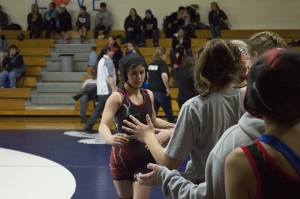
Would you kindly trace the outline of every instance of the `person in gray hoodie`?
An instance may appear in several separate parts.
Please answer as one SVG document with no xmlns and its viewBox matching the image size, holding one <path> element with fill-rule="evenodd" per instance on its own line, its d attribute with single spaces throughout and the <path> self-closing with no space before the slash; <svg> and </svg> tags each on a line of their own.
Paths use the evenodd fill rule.
<svg viewBox="0 0 300 199">
<path fill-rule="evenodd" d="M 99 35 L 99 38 L 103 38 L 108 34 L 111 29 L 113 23 L 112 16 L 111 12 L 107 10 L 107 6 L 106 3 L 102 2 L 101 4 L 100 2 L 100 9 L 96 15 L 94 23 L 95 23 L 94 32 L 94 38 L 97 39 L 98 37 L 98 32 L 99 30 L 103 30 L 103 31 L 102 35 Z"/>
<path fill-rule="evenodd" d="M 246 112 L 241 118 L 238 123 L 227 130 L 225 132 L 221 137 L 210 153 L 206 163 L 205 172 L 205 182 L 201 183 L 197 185 L 183 178 L 177 170 L 170 170 L 165 167 L 149 163 L 148 168 L 153 170 L 151 173 L 139 175 L 138 181 L 142 184 L 151 186 L 156 185 L 161 186 L 163 191 L 166 196 L 170 196 L 173 198 L 186 198 L 209 199 L 225 199 L 224 170 L 225 160 L 228 154 L 241 145 L 246 145 L 250 143 L 255 139 L 264 133 L 264 125 L 263 120 L 256 118 L 248 113 Z M 250 59 L 249 60 L 249 65 L 252 65 L 259 55 L 270 49 L 280 47 L 287 47 L 285 41 L 277 34 L 270 32 L 260 32 L 251 36 L 248 42 Z"/>
</svg>

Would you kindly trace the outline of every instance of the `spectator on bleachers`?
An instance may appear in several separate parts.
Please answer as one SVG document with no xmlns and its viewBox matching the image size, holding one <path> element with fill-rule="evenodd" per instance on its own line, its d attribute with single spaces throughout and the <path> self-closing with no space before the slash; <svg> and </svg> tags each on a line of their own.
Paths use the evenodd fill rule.
<svg viewBox="0 0 300 199">
<path fill-rule="evenodd" d="M 97 51 L 96 53 L 97 49 L 94 45 L 92 48 L 91 46 L 91 50 L 89 54 L 88 65 L 88 67 L 91 67 L 96 68 L 97 66 L 98 60 Z"/>
<path fill-rule="evenodd" d="M 182 107 L 174 131 L 168 144 L 165 149 L 161 146 L 156 138 L 154 129 L 151 123 L 147 125 L 143 124 L 133 119 L 135 125 L 125 121 L 126 126 L 135 127 L 127 132 L 136 134 L 132 137 L 146 143 L 153 156 L 158 163 L 172 169 L 176 169 L 189 153 L 191 157 L 191 164 L 187 165 L 186 171 L 184 174 L 186 178 L 197 184 L 204 181 L 205 177 L 205 164 L 208 157 L 209 153 L 226 129 L 237 123 L 244 112 L 243 102 L 244 96 L 244 92 L 238 89 L 233 89 L 231 85 L 236 79 L 241 70 L 240 63 L 240 52 L 237 46 L 220 39 L 215 39 L 208 42 L 200 56 L 196 61 L 194 73 L 195 81 L 195 86 L 200 95 L 188 100 Z M 123 127 L 126 131 L 129 128 Z M 181 197 L 185 199 L 190 197 Z"/>
<path fill-rule="evenodd" d="M 128 55 L 132 53 L 134 53 L 141 54 L 139 48 L 133 40 L 129 40 L 131 41 L 128 41 L 126 48 L 126 55 Z"/>
<path fill-rule="evenodd" d="M 109 46 L 106 46 L 104 50 L 104 54 L 102 58 L 100 60 L 97 67 L 97 92 L 98 102 L 89 120 L 85 126 L 84 131 L 88 133 L 95 133 L 93 130 L 93 126 L 94 126 L 98 118 L 102 112 L 104 108 L 106 102 L 111 93 L 113 93 L 116 89 L 116 78 L 115 67 L 112 60 L 113 54 L 117 50 Z"/>
<path fill-rule="evenodd" d="M 58 32 L 60 32 L 63 37 L 64 41 L 64 43 L 68 43 L 70 38 L 71 38 L 71 35 L 70 35 L 66 32 L 72 29 L 72 22 L 70 13 L 67 11 L 66 6 L 65 4 L 61 4 L 59 7 L 60 11 L 60 13 L 58 17 L 59 21 L 59 25 Z"/>
<path fill-rule="evenodd" d="M 209 22 L 214 39 L 215 38 L 219 38 L 221 37 L 221 33 L 220 30 L 223 29 L 228 29 L 228 27 L 225 21 L 225 20 L 229 19 L 228 18 L 224 11 L 220 9 L 217 2 L 212 2 L 211 5 L 211 10 L 208 17 L 209 18 Z"/>
<path fill-rule="evenodd" d="M 72 98 L 76 101 L 79 101 L 77 100 L 81 99 L 80 113 L 81 123 L 83 123 L 87 122 L 86 111 L 88 100 L 93 100 L 94 104 L 94 106 L 97 101 L 97 87 L 96 83 L 97 79 L 97 70 L 96 68 L 92 68 L 91 73 L 91 78 L 85 80 L 81 88 L 79 93 Z"/>
<path fill-rule="evenodd" d="M 182 6 L 180 6 L 177 12 L 173 12 L 168 18 L 167 16 L 166 24 L 167 22 L 166 36 L 170 38 L 172 38 L 175 33 L 176 33 L 179 28 L 184 26 L 185 21 L 184 19 L 186 15 L 186 11 L 184 7 Z"/>
<path fill-rule="evenodd" d="M 107 9 L 107 7 L 106 3 L 102 2 L 101 4 L 100 2 L 100 9 L 96 15 L 94 23 L 95 23 L 94 32 L 94 38 L 97 39 L 97 38 L 102 39 L 107 36 L 112 27 L 113 21 L 111 12 Z M 103 32 L 102 34 L 98 36 L 98 32 L 99 30 L 103 30 Z"/>
<path fill-rule="evenodd" d="M 177 32 L 178 33 L 174 35 L 172 41 L 172 47 L 170 53 L 170 58 L 171 66 L 175 69 L 179 67 L 180 67 L 182 59 L 185 57 L 183 56 L 192 55 L 191 45 L 191 41 L 190 37 L 186 35 L 185 31 L 183 28 L 179 28 Z"/>
<path fill-rule="evenodd" d="M 27 30 L 29 30 L 30 34 L 29 33 L 29 38 L 35 38 L 35 39 L 39 38 L 42 27 L 43 21 L 42 15 L 39 12 L 39 8 L 37 4 L 32 4 L 31 8 L 31 12 L 28 14 L 27 19 L 28 26 Z"/>
<path fill-rule="evenodd" d="M 264 120 L 265 131 L 259 132 L 264 134 L 250 144 L 239 147 L 229 154 L 225 162 L 225 178 L 226 198 L 234 199 L 247 198 L 281 198 L 294 199 L 299 198 L 300 192 L 300 146 L 298 141 L 300 140 L 300 102 L 300 53 L 295 51 L 277 48 L 266 52 L 256 61 L 249 72 L 247 90 L 245 98 L 245 107 L 247 111 L 256 117 Z"/>
<path fill-rule="evenodd" d="M 200 15 L 197 15 L 196 11 L 195 11 L 194 7 L 188 6 L 189 7 L 185 7 L 185 13 L 184 22 L 184 26 L 183 26 L 186 30 L 187 31 L 187 35 L 191 37 L 192 38 L 196 38 L 196 36 L 195 32 L 197 27 L 200 22 Z"/>
<path fill-rule="evenodd" d="M 138 46 L 143 46 L 141 36 L 142 38 L 142 30 L 141 32 L 142 21 L 141 17 L 138 15 L 135 8 L 131 8 L 129 14 L 130 15 L 126 17 L 124 24 L 124 28 L 126 33 L 125 44 L 126 45 L 130 40 L 134 40 L 136 44 L 140 45 Z"/>
<path fill-rule="evenodd" d="M 119 74 L 119 60 L 123 57 L 123 53 L 122 50 L 118 44 L 115 36 L 109 36 L 107 45 L 104 48 L 107 46 L 111 47 L 115 49 L 117 49 L 116 50 L 112 58 L 115 67 L 117 80 L 117 84 L 118 86 L 120 81 Z M 100 53 L 99 58 L 100 59 L 102 58 L 104 54 L 104 50 L 102 49 Z"/>
<path fill-rule="evenodd" d="M 146 15 L 142 22 L 142 28 L 143 26 L 142 33 L 142 42 L 145 47 L 146 43 L 146 38 L 153 38 L 153 45 L 154 47 L 158 47 L 159 30 L 158 27 L 157 22 L 157 18 L 153 15 L 151 10 L 149 8 L 147 11 L 146 9 L 145 15 Z"/>
<path fill-rule="evenodd" d="M 205 168 L 205 181 L 197 186 L 192 182 L 187 180 L 180 175 L 178 171 L 170 170 L 165 167 L 157 165 L 148 165 L 153 171 L 150 173 L 140 176 L 140 183 L 147 185 L 160 185 L 165 195 L 175 198 L 187 198 L 208 199 L 212 198 L 217 199 L 226 199 L 224 173 L 225 159 L 232 150 L 242 145 L 246 145 L 250 143 L 264 132 L 264 125 L 263 120 L 257 118 L 246 112 L 241 118 L 237 124 L 226 130 L 210 153 Z M 270 32 L 259 32 L 252 35 L 248 41 L 249 49 L 249 67 L 253 64 L 261 54 L 270 49 L 275 48 L 286 48 L 286 41 L 277 34 Z M 192 165 L 188 163 L 187 166 Z"/>
<path fill-rule="evenodd" d="M 2 88 L 4 87 L 4 83 L 7 77 L 8 79 L 9 77 L 9 87 L 12 88 L 16 88 L 16 80 L 20 77 L 21 77 L 23 73 L 24 73 L 26 68 L 25 63 L 23 59 L 23 56 L 19 53 L 18 49 L 15 45 L 11 45 L 9 48 L 8 55 L 4 58 L 2 62 L 2 67 L 3 65 L 4 69 L 0 74 L 0 88 Z"/>
<path fill-rule="evenodd" d="M 159 47 L 155 50 L 151 64 L 149 64 L 148 69 L 148 89 L 152 91 L 154 96 L 154 110 L 157 115 L 157 113 L 160 107 L 162 107 L 164 111 L 167 118 L 168 122 L 172 123 L 176 123 L 173 115 L 172 106 L 172 100 L 169 85 L 169 73 L 168 66 L 165 60 L 166 60 L 166 49 L 162 47 Z"/>
<path fill-rule="evenodd" d="M 80 14 L 78 16 L 76 24 L 77 29 L 79 32 L 80 37 L 81 39 L 81 43 L 83 43 L 86 39 L 86 35 L 88 30 L 90 30 L 90 14 L 85 10 L 87 10 L 85 6 L 80 6 Z"/>
<path fill-rule="evenodd" d="M 7 14 L 3 11 L 1 4 L 0 6 L 0 29 L 5 30 L 8 25 L 8 18 Z"/>
<path fill-rule="evenodd" d="M 183 59 L 182 63 L 182 67 L 175 69 L 173 74 L 176 81 L 178 87 L 178 91 L 177 102 L 179 106 L 180 110 L 182 106 L 187 100 L 188 100 L 198 95 L 194 86 L 194 78 L 193 80 L 194 70 L 195 58 L 192 56 L 187 56 Z M 201 52 L 204 49 L 200 49 Z"/>
<path fill-rule="evenodd" d="M 201 17 L 199 11 L 198 13 L 199 5 L 197 4 L 192 4 L 192 5 L 185 7 L 187 13 L 190 17 L 191 21 L 191 23 L 194 27 L 196 29 L 210 29 L 210 27 L 206 25 L 201 22 Z"/>
<path fill-rule="evenodd" d="M 46 31 L 45 39 L 46 38 L 50 38 L 51 32 L 56 30 L 59 26 L 59 18 L 58 20 L 59 13 L 60 12 L 56 11 L 56 4 L 54 2 L 50 2 L 49 5 L 48 9 L 44 14 L 43 23 L 43 27 Z"/>
<path fill-rule="evenodd" d="M 8 50 L 8 44 L 7 40 L 5 36 L 1 34 L 1 28 L 0 30 L 0 66 L 2 66 L 2 62 L 4 58 L 7 54 Z"/>
</svg>

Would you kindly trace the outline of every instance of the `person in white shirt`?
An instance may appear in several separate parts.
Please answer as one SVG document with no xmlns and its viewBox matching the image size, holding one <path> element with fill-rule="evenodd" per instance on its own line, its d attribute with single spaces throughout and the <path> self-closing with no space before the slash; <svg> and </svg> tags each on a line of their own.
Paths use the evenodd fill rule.
<svg viewBox="0 0 300 199">
<path fill-rule="evenodd" d="M 84 131 L 88 133 L 98 133 L 93 131 L 93 127 L 104 108 L 106 102 L 111 93 L 115 91 L 116 89 L 116 79 L 115 66 L 114 66 L 112 58 L 114 54 L 117 49 L 110 46 L 105 46 L 103 50 L 104 54 L 102 58 L 100 60 L 98 64 L 97 71 L 97 90 L 98 102 L 89 120 L 85 126 Z"/>
<path fill-rule="evenodd" d="M 87 122 L 86 113 L 86 109 L 88 101 L 88 100 L 92 99 L 94 101 L 94 105 L 97 101 L 97 87 L 96 83 L 97 79 L 97 72 L 96 68 L 93 68 L 91 71 L 91 78 L 88 79 L 84 81 L 83 85 L 81 86 L 80 91 L 77 95 L 73 96 L 73 99 L 76 101 L 80 99 L 81 99 L 81 103 L 80 112 L 81 123 L 83 123 Z"/>
</svg>

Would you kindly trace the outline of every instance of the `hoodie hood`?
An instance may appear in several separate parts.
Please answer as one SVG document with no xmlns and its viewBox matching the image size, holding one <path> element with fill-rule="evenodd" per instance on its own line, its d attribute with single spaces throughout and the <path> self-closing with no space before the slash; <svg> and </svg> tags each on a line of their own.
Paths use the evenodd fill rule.
<svg viewBox="0 0 300 199">
<path fill-rule="evenodd" d="M 240 127 L 248 136 L 254 140 L 255 139 L 261 136 L 265 131 L 264 123 L 263 119 L 260 119 L 254 116 L 247 112 L 240 118 L 240 119 L 238 123 Z"/>
</svg>

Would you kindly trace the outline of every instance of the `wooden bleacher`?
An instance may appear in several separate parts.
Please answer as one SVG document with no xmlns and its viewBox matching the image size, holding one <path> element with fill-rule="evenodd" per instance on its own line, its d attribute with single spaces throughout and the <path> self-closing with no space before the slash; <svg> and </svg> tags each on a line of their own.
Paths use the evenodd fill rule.
<svg viewBox="0 0 300 199">
<path fill-rule="evenodd" d="M 26 73 L 27 75 L 25 79 L 24 88 L 10 89 L 0 89 L 0 115 L 26 115 L 57 116 L 79 116 L 79 104 L 75 102 L 75 109 L 30 109 L 25 109 L 25 99 L 30 99 L 30 87 L 36 87 L 36 77 L 40 75 L 42 70 L 46 63 L 46 57 L 50 56 L 51 50 L 55 43 L 55 39 L 60 39 L 63 37 L 59 34 L 55 33 L 51 34 L 51 39 L 27 39 L 20 41 L 16 39 L 17 35 L 21 31 L 1 31 L 8 39 L 9 45 L 15 44 L 19 47 L 20 51 L 23 55 L 27 66 Z M 229 39 L 248 39 L 253 33 L 264 31 L 262 30 L 221 30 L 222 38 Z M 207 41 L 207 40 L 212 38 L 210 30 L 196 30 L 197 39 L 192 39 L 192 47 L 193 51 L 198 48 L 203 46 Z M 300 39 L 300 30 L 269 30 L 278 34 L 288 42 Z M 150 63 L 155 49 L 152 45 L 152 39 L 146 39 L 146 47 L 139 48 L 141 52 L 145 57 L 146 61 Z M 178 93 L 178 88 L 171 88 L 171 92 L 174 115 L 177 117 L 179 110 L 176 100 Z M 160 33 L 160 46 L 163 46 L 167 48 L 167 52 L 169 53 L 171 46 L 171 39 L 165 37 L 162 31 Z M 95 43 L 98 48 L 98 52 L 107 42 L 107 40 L 102 40 L 98 39 Z M 112 30 L 109 35 L 120 35 L 124 38 L 125 34 L 123 30 Z M 77 31 L 69 31 L 73 39 L 79 39 L 79 35 Z M 91 101 L 88 106 L 87 116 L 91 114 L 93 107 Z M 164 112 L 160 108 L 158 116 L 164 117 Z M 91 30 L 87 34 L 88 38 L 93 38 L 93 34 Z M 23 31 L 25 38 L 29 37 L 29 31 Z M 300 51 L 300 47 L 293 47 L 294 50 Z M 125 53 L 125 47 L 121 45 L 123 53 Z M 18 86 L 21 86 L 21 82 L 18 80 Z"/>
</svg>

